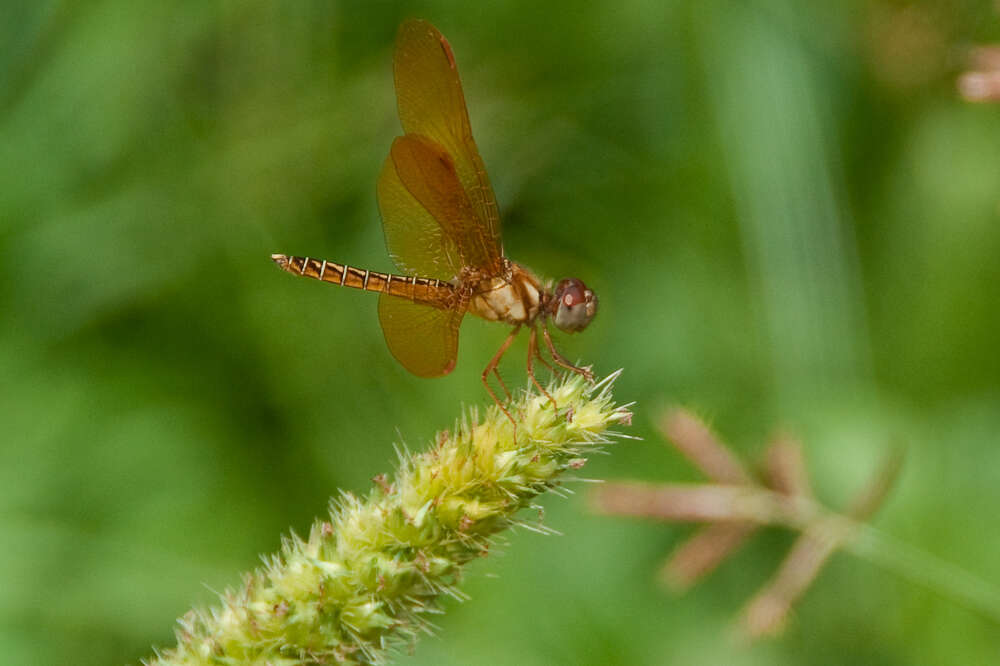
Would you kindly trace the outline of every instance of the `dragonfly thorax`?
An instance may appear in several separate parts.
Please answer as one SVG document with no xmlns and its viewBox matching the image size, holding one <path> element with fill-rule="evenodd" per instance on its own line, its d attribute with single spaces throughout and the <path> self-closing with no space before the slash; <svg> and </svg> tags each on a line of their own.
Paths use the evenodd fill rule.
<svg viewBox="0 0 1000 666">
<path fill-rule="evenodd" d="M 545 290 L 539 279 L 528 270 L 514 262 L 509 262 L 510 271 L 507 276 L 484 279 L 474 286 L 468 307 L 471 313 L 491 321 L 501 321 L 514 325 L 527 324 L 534 321 L 541 314 L 546 298 Z"/>
</svg>

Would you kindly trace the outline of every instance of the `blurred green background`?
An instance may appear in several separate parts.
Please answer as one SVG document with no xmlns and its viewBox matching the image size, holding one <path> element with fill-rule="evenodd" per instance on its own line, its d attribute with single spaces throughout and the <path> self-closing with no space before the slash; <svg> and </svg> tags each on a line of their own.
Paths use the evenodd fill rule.
<svg viewBox="0 0 1000 666">
<path fill-rule="evenodd" d="M 267 258 L 273 252 L 304 254 L 389 271 L 374 195 L 375 181 L 397 127 L 391 77 L 391 43 L 402 18 L 424 16 L 447 34 L 457 55 L 476 136 L 500 201 L 507 253 L 551 279 L 577 274 L 600 294 L 601 312 L 587 332 L 559 344 L 603 374 L 624 366 L 616 397 L 636 402 L 635 436 L 586 468 L 588 477 L 672 481 L 700 477 L 656 436 L 652 423 L 663 406 L 681 402 L 704 414 L 738 451 L 753 458 L 778 426 L 802 435 L 819 495 L 838 506 L 861 487 L 891 440 L 910 443 L 907 465 L 876 526 L 991 581 L 1000 581 L 1000 353 L 1000 176 L 998 108 L 963 104 L 954 91 L 966 48 L 1000 39 L 1000 16 L 984 1 L 802 3 L 794 0 L 451 3 L 298 1 L 74 2 L 5 0 L 0 19 L 0 662 L 15 664 L 117 664 L 138 661 L 154 644 L 171 645 L 175 618 L 238 579 L 291 528 L 303 532 L 337 489 L 361 491 L 394 460 L 393 441 L 419 447 L 459 414 L 459 404 L 486 405 L 478 372 L 505 335 L 501 326 L 466 321 L 457 372 L 438 381 L 415 379 L 394 362 L 381 340 L 374 297 L 282 275 Z M 422 640 L 407 664 L 986 664 L 1000 660 L 999 626 L 929 590 L 846 555 L 837 555 L 804 599 L 783 639 L 747 647 L 726 640 L 734 616 L 785 555 L 792 534 L 760 535 L 705 582 L 678 599 L 656 585 L 655 570 L 690 529 L 590 516 L 579 485 L 571 500 L 546 499 L 546 522 L 564 537 L 515 532 L 503 552 L 469 567 L 467 604 L 448 603 L 439 636 Z M 505 376 L 522 383 L 524 339 L 505 363 Z"/>
</svg>

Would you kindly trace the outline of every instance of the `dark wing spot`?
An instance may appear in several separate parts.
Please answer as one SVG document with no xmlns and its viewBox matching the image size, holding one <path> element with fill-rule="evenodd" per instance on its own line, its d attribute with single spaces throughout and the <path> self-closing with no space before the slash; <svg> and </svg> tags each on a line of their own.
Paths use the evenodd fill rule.
<svg viewBox="0 0 1000 666">
<path fill-rule="evenodd" d="M 441 164 L 445 169 L 447 171 L 452 173 L 456 172 L 454 161 L 450 155 L 445 152 L 441 152 L 438 157 Z"/>
</svg>

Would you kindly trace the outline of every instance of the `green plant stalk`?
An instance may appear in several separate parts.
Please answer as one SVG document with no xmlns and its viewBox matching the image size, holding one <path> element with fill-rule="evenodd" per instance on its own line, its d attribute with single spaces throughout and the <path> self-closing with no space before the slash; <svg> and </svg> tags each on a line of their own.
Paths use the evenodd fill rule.
<svg viewBox="0 0 1000 666">
<path fill-rule="evenodd" d="M 146 665 L 217 664 L 303 665 L 308 664 L 383 664 L 398 647 L 415 642 L 420 634 L 432 630 L 427 615 L 441 612 L 442 597 L 464 598 L 458 586 L 464 564 L 487 555 L 495 536 L 514 525 L 539 526 L 518 520 L 517 514 L 541 494 L 558 486 L 565 472 L 582 467 L 585 457 L 610 441 L 612 426 L 630 423 L 630 412 L 614 403 L 610 392 L 617 372 L 593 387 L 575 376 L 549 387 L 559 411 L 543 396 L 526 394 L 509 408 L 517 419 L 516 438 L 513 424 L 496 406 L 489 409 L 481 423 L 472 413 L 464 416 L 452 431 L 439 433 L 432 448 L 419 454 L 401 453 L 396 480 L 380 475 L 366 499 L 345 493 L 332 503 L 330 518 L 315 521 L 306 540 L 293 535 L 283 541 L 281 552 L 267 559 L 264 567 L 245 576 L 242 587 L 222 593 L 220 606 L 210 610 L 193 610 L 180 619 L 176 647 L 156 654 Z"/>
</svg>

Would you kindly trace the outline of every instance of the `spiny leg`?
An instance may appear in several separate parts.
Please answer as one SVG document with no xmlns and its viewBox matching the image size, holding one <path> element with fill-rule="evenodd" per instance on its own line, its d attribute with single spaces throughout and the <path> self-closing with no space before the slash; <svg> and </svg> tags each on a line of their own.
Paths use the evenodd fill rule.
<svg viewBox="0 0 1000 666">
<path fill-rule="evenodd" d="M 548 368 L 553 378 L 558 378 L 562 376 L 563 370 L 555 367 L 550 363 L 546 359 L 542 352 L 542 346 L 536 343 L 536 358 L 544 365 Z"/>
<path fill-rule="evenodd" d="M 538 381 L 535 375 L 533 365 L 533 359 L 537 356 L 544 364 L 549 365 L 541 356 L 537 341 L 537 328 L 532 326 L 529 339 L 529 347 L 527 359 L 527 373 L 531 380 L 541 393 L 551 402 L 554 410 L 558 411 L 558 405 L 552 396 Z"/>
<path fill-rule="evenodd" d="M 513 400 L 513 396 L 506 386 L 506 385 L 497 367 L 493 368 L 493 374 L 494 374 L 504 393 L 507 401 L 510 402 Z"/>
<path fill-rule="evenodd" d="M 487 391 L 495 402 L 515 427 L 515 441 L 516 439 L 516 422 L 508 410 L 500 400 L 492 388 L 489 384 L 488 379 L 490 373 L 496 373 L 499 379 L 499 374 L 496 370 L 501 358 L 513 342 L 519 330 L 520 326 L 516 326 L 503 343 L 483 371 L 481 377 L 484 385 Z M 507 395 L 508 399 L 511 397 L 501 379 L 500 383 Z"/>
<path fill-rule="evenodd" d="M 555 368 L 546 360 L 541 352 L 541 347 L 536 344 L 536 357 L 541 363 L 547 367 L 554 377 L 557 372 Z"/>
<path fill-rule="evenodd" d="M 594 383 L 594 378 L 592 371 L 588 368 L 581 368 L 574 365 L 562 356 L 556 349 L 546 325 L 543 323 L 543 335 L 549 352 L 556 364 L 570 371 L 581 375 L 589 382 Z"/>
<path fill-rule="evenodd" d="M 538 357 L 552 372 L 554 376 L 562 377 L 564 372 L 569 371 L 580 373 L 586 369 L 577 368 L 573 365 L 555 349 L 554 344 L 547 327 L 547 323 L 543 322 L 542 329 L 546 342 L 546 347 L 552 356 L 554 361 L 559 367 L 554 367 L 544 359 L 541 346 L 538 347 Z"/>
</svg>

